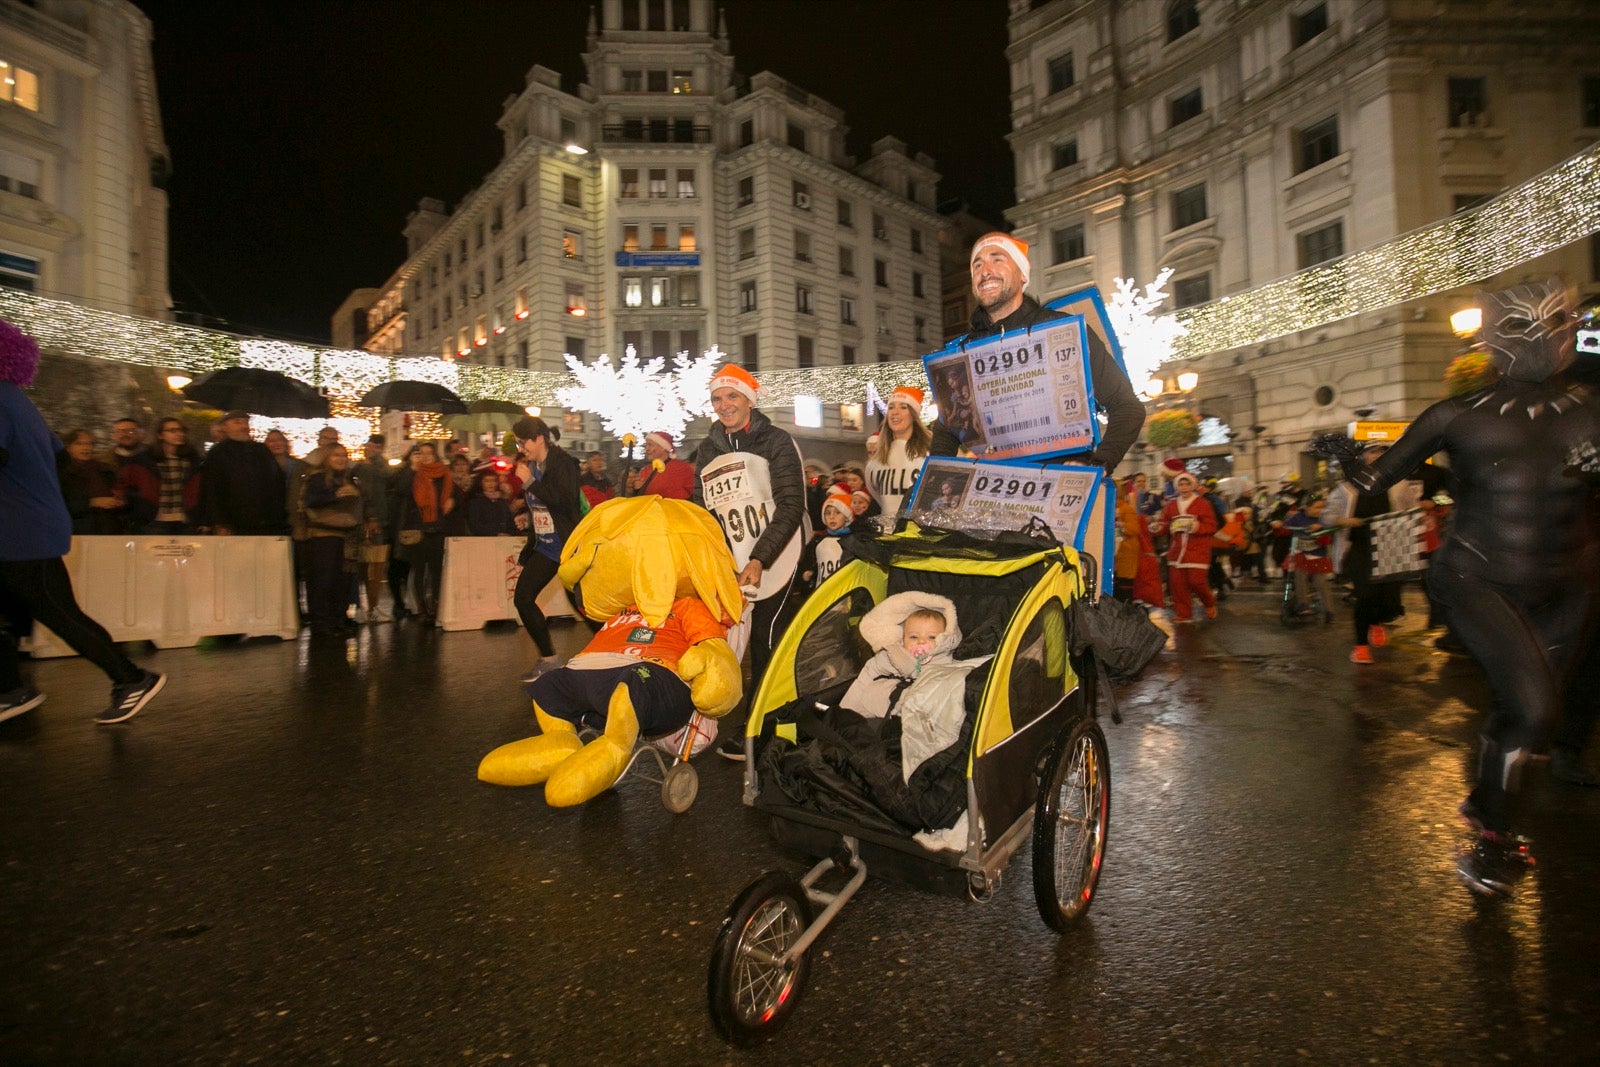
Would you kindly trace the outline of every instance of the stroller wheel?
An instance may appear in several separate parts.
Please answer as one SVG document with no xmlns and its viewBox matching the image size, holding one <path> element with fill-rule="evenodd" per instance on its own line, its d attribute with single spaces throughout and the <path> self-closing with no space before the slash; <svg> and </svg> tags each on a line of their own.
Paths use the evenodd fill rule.
<svg viewBox="0 0 1600 1067">
<path fill-rule="evenodd" d="M 695 801 L 698 791 L 698 776 L 695 768 L 686 763 L 679 763 L 669 768 L 662 782 L 661 794 L 663 803 L 667 810 L 675 814 L 682 814 L 688 811 Z"/>
<path fill-rule="evenodd" d="M 710 1011 L 718 1033 L 733 1044 L 746 1045 L 782 1026 L 797 1005 L 810 967 L 809 952 L 786 964 L 783 957 L 802 935 L 811 921 L 809 900 L 796 880 L 779 872 L 767 872 L 750 885 L 735 900 L 719 928 L 710 963 L 708 993 Z"/>
<path fill-rule="evenodd" d="M 1036 806 L 1033 836 L 1033 877 L 1036 900 L 1043 920 L 1057 932 L 1065 932 L 1089 910 L 1103 863 L 1109 827 L 1110 783 L 1109 753 L 1100 724 L 1089 718 L 1075 726 L 1058 744 Z"/>
</svg>

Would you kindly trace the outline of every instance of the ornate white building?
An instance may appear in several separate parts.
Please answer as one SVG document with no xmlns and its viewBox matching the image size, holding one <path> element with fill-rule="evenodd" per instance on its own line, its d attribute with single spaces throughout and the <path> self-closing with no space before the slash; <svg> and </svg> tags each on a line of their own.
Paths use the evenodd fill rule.
<svg viewBox="0 0 1600 1067">
<path fill-rule="evenodd" d="M 1175 270 L 1169 289 L 1178 308 L 1213 301 L 1395 237 L 1480 203 L 1552 166 L 1600 137 L 1600 6 L 1586 0 L 1550 0 L 1536 5 L 1504 0 L 1010 0 L 1009 51 L 1018 203 L 1008 215 L 1031 249 L 1035 290 L 1049 297 L 1095 282 L 1108 294 L 1119 276 L 1147 282 L 1166 266 Z M 1351 318 L 1244 349 L 1211 353 L 1183 367 L 1200 373 L 1200 385 L 1184 402 L 1230 425 L 1235 445 L 1188 450 L 1194 454 L 1229 454 L 1240 472 L 1265 477 L 1310 466 L 1301 449 L 1311 435 L 1363 417 L 1401 421 L 1443 395 L 1442 370 L 1462 348 L 1447 319 L 1472 298 L 1463 290 Z M 1587 293 L 1600 289 L 1600 241 L 1592 238 L 1490 281 L 1489 286 L 1560 272 Z"/>
<path fill-rule="evenodd" d="M 134 4 L 125 0 L 0 0 L 0 284 L 109 310 L 159 318 L 169 318 L 166 181 L 169 170 L 152 66 L 150 23 Z"/>
<path fill-rule="evenodd" d="M 405 226 L 408 256 L 369 305 L 369 350 L 553 371 L 563 370 L 563 356 L 620 355 L 628 344 L 648 358 L 719 346 L 759 375 L 766 371 L 912 358 L 941 343 L 939 233 L 934 162 L 890 137 L 880 139 L 862 163 L 846 155 L 844 114 L 836 107 L 771 73 L 738 76 L 725 25 L 718 23 L 711 0 L 602 0 L 588 31 L 585 84 L 567 94 L 557 73 L 536 65 L 500 117 L 505 156 L 478 188 L 453 208 L 424 198 Z M 796 436 L 860 446 L 863 413 L 848 404 L 823 411 L 822 426 L 798 428 Z M 583 448 L 597 445 L 598 426 L 568 415 L 566 441 Z M 777 423 L 793 430 L 794 411 L 767 411 Z"/>
</svg>

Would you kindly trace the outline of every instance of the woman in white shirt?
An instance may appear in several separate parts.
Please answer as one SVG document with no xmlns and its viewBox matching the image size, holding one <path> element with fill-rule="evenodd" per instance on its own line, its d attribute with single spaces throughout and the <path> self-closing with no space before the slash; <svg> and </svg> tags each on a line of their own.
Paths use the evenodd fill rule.
<svg viewBox="0 0 1600 1067">
<path fill-rule="evenodd" d="M 869 455 L 866 466 L 867 487 L 881 507 L 880 524 L 886 529 L 891 529 L 930 452 L 931 434 L 920 415 L 924 394 L 922 390 L 907 385 L 895 389 L 888 400 L 884 426 L 879 435 L 876 449 Z"/>
</svg>

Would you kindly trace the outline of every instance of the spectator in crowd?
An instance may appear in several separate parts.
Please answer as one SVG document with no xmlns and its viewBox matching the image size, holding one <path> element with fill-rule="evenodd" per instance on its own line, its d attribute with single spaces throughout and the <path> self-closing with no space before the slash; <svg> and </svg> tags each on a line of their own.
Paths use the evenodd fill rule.
<svg viewBox="0 0 1600 1067">
<path fill-rule="evenodd" d="M 124 501 L 115 494 L 116 469 L 94 457 L 94 436 L 88 429 L 77 429 L 67 435 L 65 451 L 58 456 L 58 473 L 61 490 L 70 517 L 72 533 L 76 535 L 114 535 L 126 532 Z"/>
<path fill-rule="evenodd" d="M 351 472 L 348 452 L 336 442 L 321 449 L 321 463 L 306 476 L 303 495 L 308 545 L 308 604 L 312 636 L 335 636 L 349 633 L 353 628 L 347 617 L 352 604 L 352 579 L 367 530 L 377 525 Z"/>
<path fill-rule="evenodd" d="M 737 654 L 748 643 L 752 674 L 750 693 L 756 692 L 794 601 L 798 562 L 810 534 L 803 460 L 797 443 L 756 408 L 760 384 L 746 369 L 727 364 L 709 382 L 716 421 L 695 454 L 698 483 L 695 498 L 718 517 L 739 571 L 738 582 L 754 602 L 729 639 Z M 735 729 L 718 746 L 719 753 L 732 760 L 745 759 L 744 729 Z M 743 713 L 735 709 L 724 722 L 742 728 L 748 715 L 748 703 Z"/>
<path fill-rule="evenodd" d="M 124 417 L 114 422 L 112 429 L 112 446 L 110 458 L 111 463 L 119 469 L 131 461 L 144 458 L 147 451 L 147 446 L 143 428 L 139 421 L 131 417 Z"/>
<path fill-rule="evenodd" d="M 832 472 L 833 484 L 842 485 L 851 493 L 867 488 L 866 474 L 864 465 L 858 461 L 850 460 L 836 463 Z"/>
<path fill-rule="evenodd" d="M 361 550 L 362 574 L 367 600 L 366 620 L 373 623 L 389 622 L 392 616 L 381 608 L 381 596 L 386 574 L 391 567 L 393 504 L 392 494 L 395 472 L 384 455 L 385 439 L 383 434 L 372 434 L 364 445 L 362 460 L 352 465 L 351 469 L 365 501 L 367 514 L 370 518 Z"/>
<path fill-rule="evenodd" d="M 414 445 L 408 454 L 409 477 L 396 480 L 398 511 L 395 553 L 410 564 L 412 583 L 419 616 L 426 625 L 435 622 L 442 577 L 443 546 L 442 522 L 459 504 L 449 468 L 438 459 L 436 445 L 425 441 Z M 397 618 L 400 612 L 399 588 L 391 587 L 396 597 Z"/>
<path fill-rule="evenodd" d="M 284 478 L 283 494 L 290 535 L 292 539 L 292 560 L 298 600 L 305 616 L 309 619 L 308 580 L 310 563 L 307 542 L 307 533 L 302 495 L 304 477 L 310 468 L 307 462 L 292 455 L 290 442 L 281 429 L 273 428 L 266 433 L 262 442 L 275 459 Z"/>
<path fill-rule="evenodd" d="M 123 465 L 118 476 L 118 486 L 123 491 L 130 515 L 139 525 L 139 531 L 150 534 L 179 534 L 191 532 L 200 497 L 200 457 L 187 442 L 187 428 L 181 420 L 169 416 L 159 420 L 155 445 Z"/>
<path fill-rule="evenodd" d="M 871 524 L 865 521 L 877 517 L 881 512 L 881 508 L 870 492 L 865 487 L 851 491 L 851 506 L 855 519 L 854 524 L 868 529 Z"/>
<path fill-rule="evenodd" d="M 495 536 L 515 533 L 517 529 L 510 508 L 509 497 L 503 485 L 499 470 L 492 465 L 477 473 L 467 501 L 467 523 L 469 536 Z"/>
<path fill-rule="evenodd" d="M 63 558 L 71 544 L 71 523 L 54 469 L 58 444 L 22 388 L 32 383 L 39 357 L 37 342 L 10 323 L 0 319 L 0 512 L 5 518 L 0 523 L 0 721 L 24 714 L 42 705 L 46 696 L 20 678 L 18 643 L 34 622 L 45 626 L 108 676 L 112 684 L 110 704 L 94 721 L 107 725 L 123 722 L 137 714 L 165 685 L 165 676 L 140 669 L 122 653 L 106 631 L 79 608 Z"/>
<path fill-rule="evenodd" d="M 604 455 L 599 452 L 590 452 L 585 459 L 580 475 L 580 487 L 586 498 L 590 507 L 596 506 L 615 495 L 615 486 L 608 474 Z"/>
<path fill-rule="evenodd" d="M 447 538 L 469 536 L 469 528 L 467 503 L 474 486 L 473 463 L 468 453 L 457 451 L 448 462 L 454 497 L 457 504 L 441 522 L 441 535 Z"/>
<path fill-rule="evenodd" d="M 1342 573 L 1351 581 L 1355 599 L 1353 614 L 1354 642 L 1350 656 L 1351 663 L 1372 664 L 1374 659 L 1371 649 L 1388 645 L 1387 625 L 1404 614 L 1401 582 L 1373 581 L 1373 548 L 1369 520 L 1376 516 L 1403 510 L 1411 505 L 1415 483 L 1397 482 L 1381 494 L 1365 495 L 1347 478 L 1339 484 L 1330 495 L 1323 517 L 1324 524 L 1339 529 L 1339 548 L 1335 553 Z M 1364 464 L 1376 464 L 1391 446 L 1387 442 L 1370 442 L 1358 456 Z"/>
<path fill-rule="evenodd" d="M 304 457 L 305 466 L 309 469 L 320 467 L 324 464 L 327 450 L 332 446 L 340 443 L 338 430 L 330 425 L 326 425 L 318 430 L 316 446 Z"/>
<path fill-rule="evenodd" d="M 524 510 L 516 516 L 517 526 L 529 534 L 514 571 L 516 582 L 513 599 L 517 612 L 539 653 L 540 659 L 523 677 L 524 684 L 561 665 L 549 633 L 548 622 L 538 604 L 538 596 L 556 573 L 563 546 L 581 518 L 579 466 L 575 458 L 554 443 L 552 429 L 542 419 L 530 416 L 520 419 L 512 429 L 519 443 L 521 465 L 524 469 Z"/>
<path fill-rule="evenodd" d="M 1207 580 L 1211 553 L 1211 537 L 1217 531 L 1216 512 L 1198 493 L 1198 479 L 1187 471 L 1172 480 L 1178 495 L 1164 505 L 1161 515 L 1151 523 L 1152 531 L 1170 533 L 1168 552 L 1168 586 L 1177 623 L 1192 623 L 1192 598 L 1200 599 L 1206 619 L 1215 619 L 1217 615 L 1215 598 Z"/>
<path fill-rule="evenodd" d="M 895 388 L 888 399 L 883 431 L 878 434 L 876 448 L 870 451 L 865 467 L 866 487 L 878 502 L 885 521 L 880 525 L 891 526 L 920 473 L 931 446 L 931 433 L 921 420 L 921 407 L 925 396 L 922 390 L 908 386 Z"/>
<path fill-rule="evenodd" d="M 288 532 L 285 499 L 285 478 L 283 468 L 266 445 L 251 439 L 248 412 L 235 410 L 225 414 L 220 421 L 226 437 L 209 451 L 201 468 L 200 505 L 202 532 L 218 535 L 259 535 L 282 536 Z"/>
<path fill-rule="evenodd" d="M 695 471 L 692 464 L 676 457 L 674 437 L 665 431 L 654 431 L 646 435 L 644 447 L 646 464 L 632 475 L 629 487 L 630 495 L 659 495 L 666 498 L 688 500 L 692 498 L 695 485 Z"/>
</svg>

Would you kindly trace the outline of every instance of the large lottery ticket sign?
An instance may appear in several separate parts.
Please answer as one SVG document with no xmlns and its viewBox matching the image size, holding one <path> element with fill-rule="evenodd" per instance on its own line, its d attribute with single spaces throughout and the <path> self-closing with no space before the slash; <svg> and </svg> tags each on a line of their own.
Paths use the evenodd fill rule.
<svg viewBox="0 0 1600 1067">
<path fill-rule="evenodd" d="M 1111 558 L 1104 548 L 1111 531 L 1112 513 L 1107 504 L 1106 480 L 1101 468 L 1065 464 L 1039 465 L 1034 463 L 978 460 L 953 457 L 928 458 L 910 496 L 907 517 L 920 526 L 955 530 L 992 539 L 997 533 L 1032 530 L 1043 524 L 1059 542 L 1092 552 L 1100 564 L 1102 588 L 1109 589 Z"/>
</svg>

